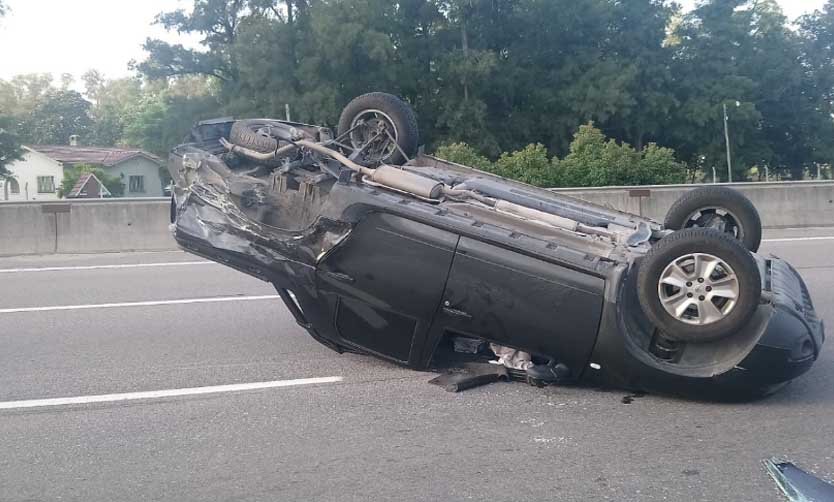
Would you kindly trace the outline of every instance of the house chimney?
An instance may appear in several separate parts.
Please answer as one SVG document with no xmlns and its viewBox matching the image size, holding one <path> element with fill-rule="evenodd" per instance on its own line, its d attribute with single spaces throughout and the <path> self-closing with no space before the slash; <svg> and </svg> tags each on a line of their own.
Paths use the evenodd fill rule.
<svg viewBox="0 0 834 502">
<path fill-rule="evenodd" d="M 72 146 L 78 146 L 78 142 L 79 136 L 77 135 L 71 135 L 69 139 L 69 145 Z"/>
</svg>

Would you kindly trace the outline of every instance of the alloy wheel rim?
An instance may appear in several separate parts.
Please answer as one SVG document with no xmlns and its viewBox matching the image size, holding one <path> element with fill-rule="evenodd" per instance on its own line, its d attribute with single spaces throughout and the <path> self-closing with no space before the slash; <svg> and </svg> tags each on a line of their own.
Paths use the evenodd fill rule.
<svg viewBox="0 0 834 502">
<path fill-rule="evenodd" d="M 725 261 L 713 255 L 701 253 L 690 253 L 675 259 L 661 273 L 658 283 L 658 293 L 661 304 L 668 314 L 677 320 L 692 325 L 709 325 L 725 319 L 735 308 L 740 292 L 739 280 L 733 268 Z"/>
</svg>

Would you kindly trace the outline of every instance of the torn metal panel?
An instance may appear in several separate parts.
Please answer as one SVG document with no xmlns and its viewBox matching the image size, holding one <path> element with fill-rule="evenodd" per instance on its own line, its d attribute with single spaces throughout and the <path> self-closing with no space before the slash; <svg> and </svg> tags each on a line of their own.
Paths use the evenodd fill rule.
<svg viewBox="0 0 834 502">
<path fill-rule="evenodd" d="M 820 479 L 802 470 L 791 463 L 772 458 L 764 462 L 766 469 L 784 495 L 792 502 L 834 502 L 834 485 Z"/>
</svg>

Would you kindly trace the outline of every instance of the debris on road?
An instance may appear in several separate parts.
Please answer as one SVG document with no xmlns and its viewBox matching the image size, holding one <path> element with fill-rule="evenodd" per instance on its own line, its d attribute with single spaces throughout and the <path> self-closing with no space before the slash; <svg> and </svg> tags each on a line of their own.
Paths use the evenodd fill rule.
<svg viewBox="0 0 834 502">
<path fill-rule="evenodd" d="M 777 484 L 782 493 L 792 502 L 834 502 L 834 485 L 816 477 L 802 470 L 791 463 L 772 458 L 764 462 L 767 471 Z"/>
</svg>

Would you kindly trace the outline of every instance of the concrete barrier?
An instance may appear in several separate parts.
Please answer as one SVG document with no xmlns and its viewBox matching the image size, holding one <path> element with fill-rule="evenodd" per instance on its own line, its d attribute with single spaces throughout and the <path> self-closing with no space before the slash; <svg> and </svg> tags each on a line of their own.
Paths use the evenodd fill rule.
<svg viewBox="0 0 834 502">
<path fill-rule="evenodd" d="M 177 246 L 168 229 L 169 215 L 169 200 L 162 198 L 138 199 L 97 199 L 45 202 L 0 202 L 0 256 L 32 254 L 175 250 Z M 765 228 L 812 227 L 834 226 L 834 181 L 755 183 L 737 183 L 728 185 L 744 193 L 758 207 Z M 697 185 L 670 185 L 662 186 L 557 189 L 553 191 L 595 203 L 662 221 L 670 206 L 686 191 L 693 189 Z"/>
<path fill-rule="evenodd" d="M 95 199 L 47 202 L 0 202 L 0 256 L 31 254 L 112 252 L 131 251 L 157 251 L 178 249 L 176 244 L 168 229 L 169 213 L 169 200 L 162 198 L 145 198 L 141 199 Z"/>
<path fill-rule="evenodd" d="M 748 183 L 722 184 L 743 192 L 759 210 L 764 228 L 821 227 L 834 225 L 834 181 L 800 181 L 796 182 Z M 553 189 L 553 191 L 605 206 L 648 217 L 662 222 L 668 210 L 675 201 L 686 192 L 701 185 L 668 185 L 664 186 L 586 188 Z"/>
</svg>

